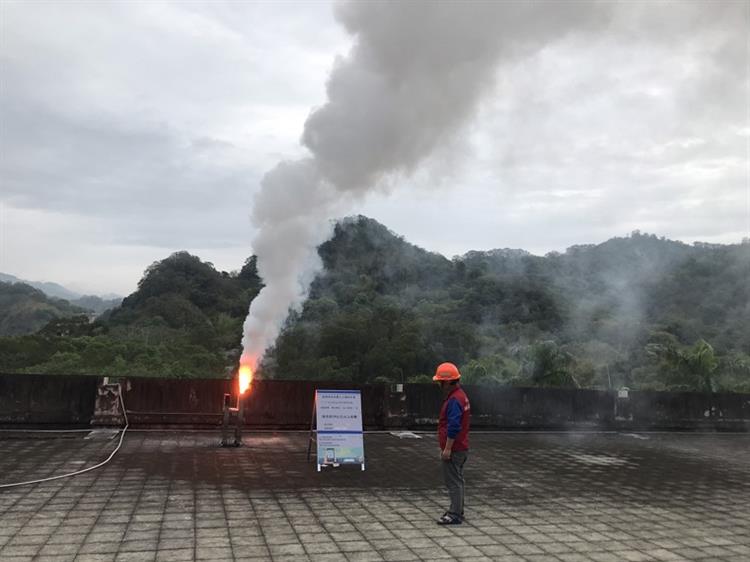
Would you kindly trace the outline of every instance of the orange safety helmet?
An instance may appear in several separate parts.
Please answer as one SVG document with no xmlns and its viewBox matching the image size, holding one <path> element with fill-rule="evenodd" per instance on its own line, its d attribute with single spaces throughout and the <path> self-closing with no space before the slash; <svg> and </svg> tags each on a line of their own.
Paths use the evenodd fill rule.
<svg viewBox="0 0 750 562">
<path fill-rule="evenodd" d="M 455 364 L 448 362 L 444 362 L 437 367 L 436 372 L 432 380 L 438 382 L 445 381 L 450 381 L 459 380 L 461 376 L 459 371 Z"/>
</svg>

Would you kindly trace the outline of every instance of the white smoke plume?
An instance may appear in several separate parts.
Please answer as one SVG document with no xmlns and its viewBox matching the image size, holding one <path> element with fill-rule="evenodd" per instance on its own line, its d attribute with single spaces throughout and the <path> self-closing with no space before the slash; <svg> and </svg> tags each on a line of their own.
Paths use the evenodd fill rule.
<svg viewBox="0 0 750 562">
<path fill-rule="evenodd" d="M 244 326 L 242 363 L 249 363 L 254 367 L 277 336 L 290 309 L 302 305 L 310 283 L 322 266 L 316 248 L 331 235 L 331 219 L 348 209 L 390 175 L 411 173 L 436 147 L 450 140 L 474 114 L 481 98 L 492 87 L 498 64 L 533 52 L 572 31 L 592 30 L 607 22 L 607 4 L 592 2 L 465 1 L 349 2 L 337 5 L 335 16 L 355 40 L 350 54 L 336 60 L 327 85 L 328 102 L 313 111 L 305 123 L 302 142 L 312 155 L 306 159 L 282 162 L 264 176 L 251 217 L 259 231 L 253 242 L 259 274 L 266 285 L 252 303 Z"/>
</svg>

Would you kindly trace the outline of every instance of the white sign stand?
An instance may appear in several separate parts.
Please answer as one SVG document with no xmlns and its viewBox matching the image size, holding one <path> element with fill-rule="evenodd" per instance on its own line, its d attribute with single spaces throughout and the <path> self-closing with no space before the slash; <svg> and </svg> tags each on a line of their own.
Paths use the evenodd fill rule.
<svg viewBox="0 0 750 562">
<path fill-rule="evenodd" d="M 310 456 L 312 446 L 313 434 L 316 434 L 316 444 L 317 470 L 327 466 L 337 467 L 343 464 L 360 464 L 361 470 L 365 471 L 365 464 L 361 407 L 361 394 L 359 390 L 316 390 L 308 446 L 308 461 Z M 317 423 L 317 429 L 312 428 Z"/>
</svg>

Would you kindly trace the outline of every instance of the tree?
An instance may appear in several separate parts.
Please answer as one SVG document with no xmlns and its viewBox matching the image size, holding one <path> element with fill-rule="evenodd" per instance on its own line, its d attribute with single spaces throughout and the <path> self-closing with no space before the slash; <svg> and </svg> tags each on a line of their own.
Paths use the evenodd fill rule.
<svg viewBox="0 0 750 562">
<path fill-rule="evenodd" d="M 461 377 L 462 383 L 470 385 L 509 385 L 519 382 L 519 364 L 512 359 L 496 354 L 481 357 L 477 359 L 473 359 L 460 367 Z"/>
<path fill-rule="evenodd" d="M 50 335 L 76 337 L 90 335 L 94 326 L 90 323 L 88 315 L 77 315 L 75 316 L 55 319 L 50 322 L 39 332 L 44 335 Z"/>
<path fill-rule="evenodd" d="M 649 344 L 646 349 L 648 353 L 662 360 L 662 368 L 668 387 L 677 390 L 698 390 L 710 393 L 715 391 L 716 384 L 714 375 L 719 363 L 715 355 L 713 347 L 705 340 L 701 339 L 690 348 L 682 349 L 673 344 Z"/>
<path fill-rule="evenodd" d="M 528 347 L 523 354 L 521 365 L 521 372 L 528 382 L 536 386 L 580 386 L 573 375 L 572 370 L 574 359 L 572 355 L 560 347 L 553 341 L 544 341 Z"/>
</svg>

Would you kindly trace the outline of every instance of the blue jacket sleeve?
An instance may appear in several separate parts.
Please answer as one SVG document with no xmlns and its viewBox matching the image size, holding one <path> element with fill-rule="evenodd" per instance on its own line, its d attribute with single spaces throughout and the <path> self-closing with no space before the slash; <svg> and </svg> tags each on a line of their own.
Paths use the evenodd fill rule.
<svg viewBox="0 0 750 562">
<path fill-rule="evenodd" d="M 453 398 L 448 401 L 446 414 L 447 420 L 447 434 L 448 438 L 455 439 L 461 428 L 461 421 L 463 413 L 463 409 L 459 402 Z"/>
</svg>

